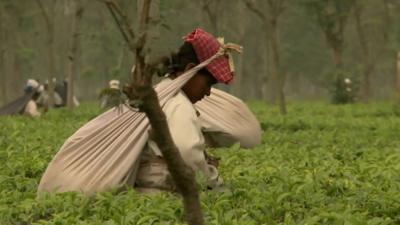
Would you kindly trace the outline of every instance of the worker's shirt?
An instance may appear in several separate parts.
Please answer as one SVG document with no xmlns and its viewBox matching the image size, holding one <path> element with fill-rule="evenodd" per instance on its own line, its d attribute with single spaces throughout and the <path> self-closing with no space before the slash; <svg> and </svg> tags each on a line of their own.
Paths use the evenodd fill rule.
<svg viewBox="0 0 400 225">
<path fill-rule="evenodd" d="M 37 117 L 41 115 L 41 114 L 38 110 L 36 102 L 34 100 L 30 100 L 25 107 L 24 112 L 23 114 L 29 116 L 33 117 Z"/>
<path fill-rule="evenodd" d="M 48 106 L 49 102 L 49 96 L 50 98 L 48 91 L 43 91 L 39 97 L 36 102 L 41 106 Z M 63 105 L 63 101 L 59 94 L 56 92 L 54 92 L 54 104 L 55 106 L 59 106 Z"/>
<path fill-rule="evenodd" d="M 201 125 L 194 107 L 186 95 L 181 91 L 180 91 L 166 103 L 163 109 L 166 116 L 171 136 L 185 163 L 195 171 L 203 173 L 208 179 L 209 186 L 215 186 L 220 184 L 223 179 L 219 179 L 218 171 L 216 167 L 207 163 L 204 152 L 205 150 L 205 141 L 201 129 Z M 155 142 L 150 138 L 144 152 L 142 158 L 142 164 L 138 171 L 137 182 L 138 186 L 151 186 L 162 189 L 170 189 L 170 182 L 169 174 L 165 165 L 161 160 L 154 160 L 154 156 L 162 159 L 162 154 Z M 162 82 L 171 82 L 169 79 Z"/>
</svg>

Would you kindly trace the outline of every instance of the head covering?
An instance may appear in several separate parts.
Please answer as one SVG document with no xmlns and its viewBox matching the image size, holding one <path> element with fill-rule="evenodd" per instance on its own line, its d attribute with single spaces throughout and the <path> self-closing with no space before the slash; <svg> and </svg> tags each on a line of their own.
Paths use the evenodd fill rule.
<svg viewBox="0 0 400 225">
<path fill-rule="evenodd" d="M 34 88 L 32 89 L 36 89 L 40 86 L 39 85 L 38 81 L 37 81 L 33 79 L 28 79 L 26 84 L 26 88 L 29 87 Z"/>
<path fill-rule="evenodd" d="M 24 88 L 24 90 L 26 93 L 30 93 L 38 89 L 40 85 L 35 79 L 28 79 L 26 84 Z"/>
<path fill-rule="evenodd" d="M 217 53 L 221 46 L 221 44 L 212 34 L 208 33 L 200 28 L 197 28 L 192 32 L 187 35 L 183 38 L 185 42 L 191 43 L 195 51 L 197 57 L 200 62 L 202 62 L 213 56 L 213 55 Z M 228 84 L 233 78 L 233 69 L 230 65 L 229 60 L 227 55 L 222 55 L 214 60 L 209 64 L 206 67 L 211 74 L 216 78 L 218 82 Z"/>
<path fill-rule="evenodd" d="M 118 81 L 120 80 L 110 80 L 109 83 L 109 87 L 112 89 L 119 89 L 120 82 Z"/>
</svg>

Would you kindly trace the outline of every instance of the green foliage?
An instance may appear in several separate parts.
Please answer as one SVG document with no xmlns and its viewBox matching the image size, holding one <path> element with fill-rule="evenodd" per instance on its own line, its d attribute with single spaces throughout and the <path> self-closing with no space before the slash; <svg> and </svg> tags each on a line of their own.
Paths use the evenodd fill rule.
<svg viewBox="0 0 400 225">
<path fill-rule="evenodd" d="M 289 113 L 287 117 L 279 117 L 278 108 L 266 108 L 263 104 L 256 102 L 250 105 L 260 121 L 264 130 L 262 145 L 249 150 L 242 149 L 237 145 L 230 148 L 213 149 L 212 153 L 222 158 L 220 166 L 220 172 L 224 178 L 226 190 L 221 192 L 213 191 L 202 192 L 201 198 L 207 224 L 241 225 L 276 224 L 294 225 L 303 224 L 333 224 L 392 225 L 400 223 L 400 153 L 399 148 L 400 118 L 394 113 L 391 104 L 378 103 L 367 105 L 292 104 L 288 106 Z M 52 111 L 41 118 L 35 119 L 20 117 L 0 117 L 0 224 L 154 224 L 184 224 L 180 198 L 170 193 L 163 193 L 148 195 L 139 195 L 132 189 L 118 193 L 114 191 L 101 193 L 91 197 L 86 197 L 76 193 L 67 193 L 36 198 L 36 191 L 39 180 L 48 163 L 66 139 L 78 128 L 100 112 L 96 105 L 84 105 L 72 112 L 66 109 Z"/>
</svg>

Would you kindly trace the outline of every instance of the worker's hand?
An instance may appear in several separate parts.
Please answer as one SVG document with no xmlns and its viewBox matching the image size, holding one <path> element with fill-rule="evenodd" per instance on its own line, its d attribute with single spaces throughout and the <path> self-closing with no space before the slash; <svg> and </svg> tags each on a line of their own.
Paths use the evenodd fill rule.
<svg viewBox="0 0 400 225">
<path fill-rule="evenodd" d="M 219 175 L 215 178 L 211 179 L 210 178 L 207 184 L 207 189 L 212 190 L 210 189 L 214 189 L 223 185 L 224 182 L 223 181 L 222 177 L 218 174 Z"/>
<path fill-rule="evenodd" d="M 215 166 L 217 169 L 219 165 L 219 163 L 220 157 L 213 156 L 209 154 L 205 151 L 204 152 L 205 158 L 208 164 Z"/>
</svg>

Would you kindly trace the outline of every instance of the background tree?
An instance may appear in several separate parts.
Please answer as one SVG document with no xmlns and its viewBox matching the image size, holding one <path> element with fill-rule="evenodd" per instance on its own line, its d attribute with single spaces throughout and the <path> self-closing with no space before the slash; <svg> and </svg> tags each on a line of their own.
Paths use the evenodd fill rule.
<svg viewBox="0 0 400 225">
<path fill-rule="evenodd" d="M 69 60 L 69 67 L 67 79 L 68 80 L 67 93 L 67 105 L 70 109 L 74 107 L 74 93 L 75 81 L 74 77 L 77 77 L 77 65 L 79 62 L 79 55 L 78 55 L 80 43 L 79 41 L 80 31 L 80 25 L 82 16 L 84 9 L 81 0 L 76 0 L 68 2 L 71 4 L 67 6 L 71 12 L 71 29 L 72 33 L 70 49 L 70 53 L 68 58 Z"/>
<path fill-rule="evenodd" d="M 400 52 L 399 50 L 397 57 L 397 74 L 396 85 L 397 97 L 396 95 L 397 101 L 397 105 L 400 106 Z"/>
<path fill-rule="evenodd" d="M 36 0 L 37 3 L 41 11 L 44 20 L 46 25 L 47 34 L 47 38 L 48 54 L 47 52 L 48 60 L 48 75 L 47 79 L 48 83 L 49 103 L 48 103 L 50 107 L 54 105 L 54 92 L 55 84 L 53 78 L 55 78 L 56 68 L 55 70 L 54 39 L 54 32 L 55 26 L 54 22 L 55 14 L 55 6 L 57 2 L 57 0 L 52 0 L 47 4 L 45 4 L 49 7 L 46 10 L 45 6 L 41 0 Z"/>
<path fill-rule="evenodd" d="M 0 3 L 0 73 L 4 75 L 2 76 L 1 89 L 1 94 L 2 98 L 0 98 L 0 103 L 5 103 L 8 101 L 7 88 L 7 73 L 5 68 L 5 64 L 6 42 L 6 33 L 7 35 L 5 20 L 6 22 L 5 14 L 4 5 Z"/>
<path fill-rule="evenodd" d="M 223 11 L 221 7 L 222 7 L 223 0 L 201 0 L 198 2 L 200 5 L 202 13 L 206 26 L 210 31 L 212 33 L 217 36 L 219 35 L 221 20 L 223 17 Z"/>
<path fill-rule="evenodd" d="M 343 65 L 344 36 L 344 30 L 354 2 L 353 0 L 306 0 L 305 4 L 307 8 L 314 16 L 325 37 L 327 43 L 332 52 L 332 56 L 335 67 L 334 78 L 334 90 L 333 101 L 338 103 L 347 102 L 346 98 L 344 98 L 345 94 L 345 89 L 343 85 L 344 76 Z"/>
<path fill-rule="evenodd" d="M 246 40 L 246 31 L 247 23 L 246 9 L 242 1 L 237 0 L 230 4 L 231 10 L 236 17 L 228 17 L 225 19 L 229 20 L 228 24 L 223 31 L 225 35 L 231 33 L 230 37 L 232 37 L 232 42 L 237 43 L 244 46 L 247 45 Z M 245 74 L 245 67 L 243 57 L 243 53 L 242 55 L 235 57 L 234 55 L 235 67 L 234 80 L 232 84 L 232 93 L 236 96 L 242 98 L 246 98 L 245 90 L 248 83 L 247 81 L 255 78 L 250 78 L 250 74 Z"/>
<path fill-rule="evenodd" d="M 364 6 L 362 2 L 357 0 L 358 1 L 355 1 L 354 11 L 354 15 L 356 26 L 356 28 L 362 52 L 363 69 L 362 74 L 363 72 L 362 98 L 364 102 L 368 102 L 371 94 L 370 85 L 370 77 L 372 72 L 374 68 L 374 64 L 372 60 L 370 55 L 370 51 L 367 40 L 366 39 L 367 37 L 364 30 L 362 16 L 364 8 Z"/>
<path fill-rule="evenodd" d="M 264 25 L 263 27 L 265 31 L 266 35 L 266 42 L 267 49 L 266 53 L 267 55 L 266 59 L 270 62 L 265 65 L 269 65 L 271 81 L 273 90 L 274 97 L 273 99 L 277 101 L 280 109 L 281 114 L 285 115 L 287 112 L 286 108 L 284 91 L 283 89 L 285 80 L 284 73 L 282 73 L 280 66 L 279 34 L 278 27 L 279 27 L 278 20 L 284 9 L 284 0 L 269 0 L 264 3 L 266 8 L 266 12 L 260 7 L 255 5 L 254 1 L 247 0 L 246 3 L 247 7 L 257 15 L 263 21 Z"/>
</svg>

